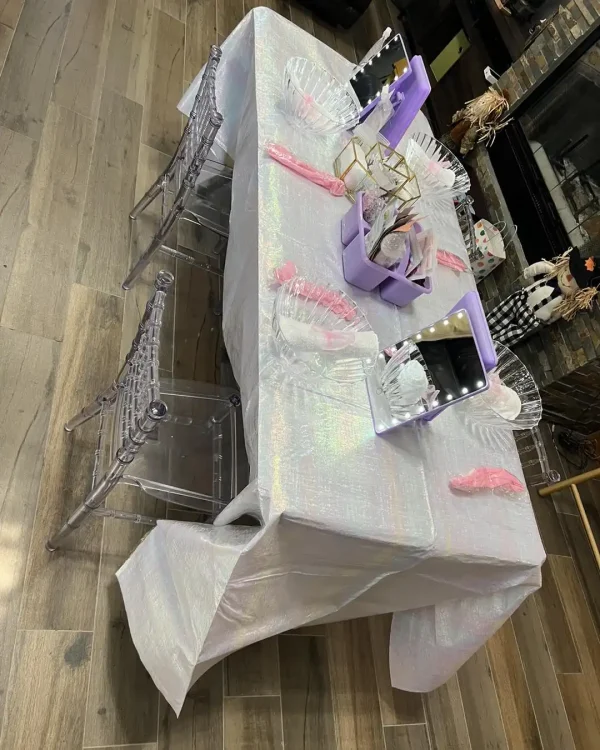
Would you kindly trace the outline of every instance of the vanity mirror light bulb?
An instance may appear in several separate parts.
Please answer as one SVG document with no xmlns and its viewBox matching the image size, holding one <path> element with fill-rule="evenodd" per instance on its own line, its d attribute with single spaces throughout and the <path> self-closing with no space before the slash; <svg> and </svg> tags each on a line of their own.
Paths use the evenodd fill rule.
<svg viewBox="0 0 600 750">
<path fill-rule="evenodd" d="M 449 321 L 448 319 L 444 319 L 443 324 L 445 326 L 449 325 Z"/>
<path fill-rule="evenodd" d="M 475 385 L 476 385 L 476 388 L 482 388 L 484 386 L 484 382 L 480 380 L 478 380 Z"/>
<path fill-rule="evenodd" d="M 448 395 L 447 393 L 446 399 L 447 401 L 451 401 L 453 398 L 453 394 L 449 393 Z"/>
<path fill-rule="evenodd" d="M 439 402 L 438 400 L 434 400 L 432 403 L 432 407 L 435 408 L 439 406 Z"/>
<path fill-rule="evenodd" d="M 461 393 L 462 395 L 466 395 L 469 391 L 468 392 L 468 388 L 464 387 L 461 388 Z"/>
<path fill-rule="evenodd" d="M 436 329 L 435 330 L 435 326 L 431 326 L 429 329 L 429 331 L 430 333 L 434 333 Z"/>
<path fill-rule="evenodd" d="M 417 333 L 415 338 L 417 339 L 415 340 L 420 340 L 422 339 L 422 335 L 421 333 Z"/>
<path fill-rule="evenodd" d="M 458 320 L 459 319 L 462 319 L 464 317 L 464 313 L 463 312 L 459 312 L 457 315 Z"/>
<path fill-rule="evenodd" d="M 406 412 L 404 416 L 406 420 L 407 419 L 410 419 L 412 415 L 411 414 L 410 412 Z"/>
</svg>

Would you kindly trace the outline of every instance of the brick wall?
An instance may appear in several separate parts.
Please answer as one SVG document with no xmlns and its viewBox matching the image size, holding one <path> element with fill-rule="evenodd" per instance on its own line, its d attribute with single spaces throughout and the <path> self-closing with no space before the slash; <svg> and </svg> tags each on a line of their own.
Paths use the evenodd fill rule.
<svg viewBox="0 0 600 750">
<path fill-rule="evenodd" d="M 600 0 L 569 0 L 571 1 L 559 7 L 558 13 L 516 62 L 500 76 L 499 85 L 506 93 L 512 108 L 523 101 L 539 84 L 570 50 L 572 46 L 579 43 L 600 24 Z"/>
</svg>

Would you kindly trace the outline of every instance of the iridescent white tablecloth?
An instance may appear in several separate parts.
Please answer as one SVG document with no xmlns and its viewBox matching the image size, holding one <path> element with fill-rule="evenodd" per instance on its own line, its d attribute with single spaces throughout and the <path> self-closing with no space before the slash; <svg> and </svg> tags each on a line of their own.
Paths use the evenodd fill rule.
<svg viewBox="0 0 600 750">
<path fill-rule="evenodd" d="M 374 435 L 365 384 L 342 388 L 324 384 L 308 388 L 284 373 L 272 347 L 271 324 L 274 292 L 270 285 L 272 270 L 286 260 L 294 261 L 303 275 L 342 286 L 363 307 L 384 348 L 441 317 L 474 285 L 472 276 L 437 268 L 434 293 L 401 310 L 345 284 L 342 273 L 339 221 L 350 204 L 292 174 L 265 156 L 263 148 L 267 141 L 283 143 L 316 166 L 330 171 L 341 139 L 307 137 L 290 126 L 280 108 L 281 84 L 286 61 L 295 54 L 311 58 L 342 77 L 351 65 L 331 49 L 270 10 L 259 8 L 248 14 L 224 44 L 216 98 L 225 118 L 218 143 L 235 158 L 231 228 L 225 272 L 223 320 L 226 346 L 241 389 L 251 482 L 212 525 L 161 521 L 118 572 L 132 636 L 140 656 L 159 689 L 177 713 L 193 681 L 224 656 L 251 643 L 302 625 L 394 611 L 390 648 L 392 685 L 410 691 L 428 691 L 445 682 L 539 584 L 544 553 L 527 493 L 507 499 L 490 493 L 459 496 L 448 491 L 448 478 L 482 465 L 500 466 L 523 477 L 512 438 L 485 439 L 469 430 L 457 410 L 449 409 L 424 429 L 406 428 L 384 438 Z M 427 217 L 443 247 L 467 258 L 451 203 Z M 227 525 L 245 512 L 261 519 L 261 528 Z M 412 130 L 430 130 L 423 115 L 418 115 Z M 194 83 L 179 106 L 189 109 L 194 93 Z"/>
</svg>

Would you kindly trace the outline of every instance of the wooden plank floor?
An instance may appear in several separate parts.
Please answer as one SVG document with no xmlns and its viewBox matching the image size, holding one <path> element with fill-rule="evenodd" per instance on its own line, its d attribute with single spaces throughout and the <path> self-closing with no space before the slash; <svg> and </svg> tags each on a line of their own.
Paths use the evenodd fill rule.
<svg viewBox="0 0 600 750">
<path fill-rule="evenodd" d="M 216 308 L 221 290 L 215 278 L 161 259 L 150 267 L 137 287 L 124 296 L 119 282 L 151 234 L 157 211 L 151 210 L 130 230 L 127 211 L 165 165 L 183 126 L 175 105 L 186 83 L 199 71 L 211 43 L 223 40 L 248 9 L 265 3 L 355 62 L 392 20 L 390 1 L 374 0 L 362 22 L 350 31 L 329 28 L 292 0 L 253 0 L 0 0 L 0 449 L 0 750 L 103 750 L 487 750 L 594 750 L 600 746 L 600 581 L 571 501 L 563 496 L 552 502 L 531 496 L 549 558 L 544 570 L 544 585 L 450 681 L 428 695 L 404 693 L 391 687 L 387 662 L 389 615 L 299 630 L 251 646 L 214 667 L 193 686 L 178 720 L 151 682 L 134 649 L 114 572 L 139 542 L 143 529 L 111 520 L 95 521 L 69 541 L 68 550 L 50 557 L 42 543 L 87 490 L 94 443 L 94 425 L 68 437 L 61 424 L 113 376 L 135 330 L 157 268 L 170 267 L 178 277 L 164 317 L 169 336 L 161 352 L 162 373 L 211 381 L 228 377 Z M 164 513 L 153 500 L 121 489 L 110 501 L 143 513 Z M 600 482 L 587 488 L 584 499 L 596 524 L 600 516 Z"/>
</svg>

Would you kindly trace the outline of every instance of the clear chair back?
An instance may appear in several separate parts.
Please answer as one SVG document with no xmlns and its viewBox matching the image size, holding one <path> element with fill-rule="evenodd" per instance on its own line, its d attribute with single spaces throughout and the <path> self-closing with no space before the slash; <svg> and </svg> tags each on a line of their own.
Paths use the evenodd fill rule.
<svg viewBox="0 0 600 750">
<path fill-rule="evenodd" d="M 219 47 L 213 45 L 200 84 L 188 122 L 178 148 L 177 161 L 175 175 L 175 192 L 179 189 L 184 181 L 193 186 L 208 155 L 223 119 L 222 115 L 217 111 L 216 96 L 216 73 L 219 61 L 222 53 Z"/>
</svg>

